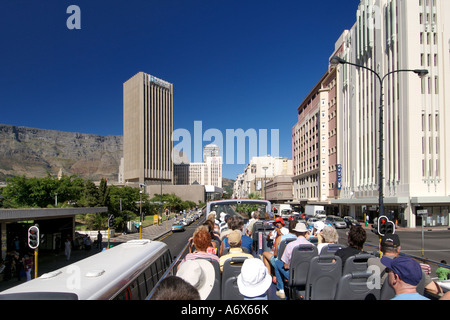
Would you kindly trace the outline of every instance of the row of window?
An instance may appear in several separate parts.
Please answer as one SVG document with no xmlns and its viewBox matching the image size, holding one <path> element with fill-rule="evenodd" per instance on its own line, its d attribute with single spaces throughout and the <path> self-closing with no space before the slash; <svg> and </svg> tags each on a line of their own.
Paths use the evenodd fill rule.
<svg viewBox="0 0 450 320">
<path fill-rule="evenodd" d="M 172 259 L 169 251 L 167 251 L 162 255 L 146 269 L 135 279 L 120 293 L 113 300 L 145 300 L 151 292 L 158 282 L 169 268 L 172 262 Z"/>
</svg>

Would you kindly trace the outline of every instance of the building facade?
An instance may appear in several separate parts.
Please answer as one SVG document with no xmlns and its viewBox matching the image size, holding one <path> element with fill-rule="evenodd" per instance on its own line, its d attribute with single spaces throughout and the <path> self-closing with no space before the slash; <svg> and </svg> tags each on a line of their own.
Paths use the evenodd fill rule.
<svg viewBox="0 0 450 320">
<path fill-rule="evenodd" d="M 351 29 L 344 32 L 336 45 L 336 50 L 333 54 L 349 62 L 370 68 L 382 76 L 392 72 L 383 82 L 383 159 L 383 180 L 385 213 L 402 225 L 413 227 L 423 221 L 415 215 L 418 209 L 427 210 L 426 225 L 431 226 L 448 225 L 450 204 L 450 159 L 446 151 L 450 149 L 450 136 L 447 132 L 450 127 L 449 99 L 450 85 L 450 27 L 447 22 L 450 18 L 450 0 L 362 0 L 357 11 L 357 21 Z M 340 206 L 340 212 L 358 217 L 368 214 L 371 219 L 377 215 L 378 195 L 379 136 L 380 122 L 380 87 L 378 79 L 368 70 L 345 64 L 336 67 L 338 117 L 337 126 L 338 164 L 341 168 L 341 187 L 338 199 L 331 202 Z M 430 72 L 423 78 L 412 72 L 396 72 L 396 70 L 426 69 Z"/>
<path fill-rule="evenodd" d="M 123 84 L 124 150 L 123 178 L 125 183 L 144 184 L 149 185 L 162 183 L 167 184 L 173 184 L 173 166 L 172 155 L 173 143 L 171 138 L 173 131 L 173 84 L 165 81 L 143 72 L 139 72 Z"/>
<path fill-rule="evenodd" d="M 222 158 L 220 155 L 219 147 L 215 145 L 206 145 L 203 150 L 203 156 L 204 162 L 196 163 L 190 163 L 186 156 L 182 162 L 174 165 L 174 183 L 177 185 L 191 185 L 196 184 L 205 185 L 209 185 L 221 188 L 223 187 L 222 180 Z"/>
<path fill-rule="evenodd" d="M 291 159 L 280 157 L 263 156 L 261 157 L 253 157 L 242 174 L 238 175 L 233 187 L 234 191 L 233 197 L 238 198 L 247 198 L 252 193 L 258 194 L 261 198 L 265 198 L 267 195 L 267 184 L 277 176 L 283 175 L 292 177 L 293 172 Z"/>
<path fill-rule="evenodd" d="M 298 120 L 292 131 L 293 177 L 293 204 L 320 204 L 331 205 L 330 200 L 338 197 L 339 182 L 337 178 L 337 123 L 336 74 L 335 70 L 331 69 L 325 73 L 303 101 L 298 108 Z"/>
</svg>

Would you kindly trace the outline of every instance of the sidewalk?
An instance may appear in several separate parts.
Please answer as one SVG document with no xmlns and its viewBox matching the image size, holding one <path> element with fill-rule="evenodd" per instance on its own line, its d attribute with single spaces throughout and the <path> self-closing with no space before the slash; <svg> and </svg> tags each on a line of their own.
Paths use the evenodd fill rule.
<svg viewBox="0 0 450 320">
<path fill-rule="evenodd" d="M 38 277 L 45 273 L 59 269 L 65 266 L 86 258 L 102 251 L 103 250 L 93 247 L 89 250 L 72 250 L 70 260 L 67 261 L 63 250 L 58 254 L 47 252 L 38 252 Z M 170 220 L 159 225 L 152 225 L 142 229 L 142 239 L 146 239 L 155 240 L 170 232 L 174 220 Z M 139 239 L 139 232 L 135 233 L 123 234 L 118 235 L 110 239 L 110 245 L 114 246 L 127 241 Z M 7 281 L 0 281 L 0 292 L 25 282 L 25 278 L 23 276 L 19 282 L 16 277 Z M 102 248 L 107 248 L 108 238 L 103 238 L 102 244 Z M 32 273 L 34 276 L 34 268 Z"/>
<path fill-rule="evenodd" d="M 450 227 L 446 226 L 432 227 L 425 227 L 424 225 L 423 229 L 425 232 L 432 231 L 445 231 L 450 230 Z M 395 230 L 398 231 L 413 231 L 415 232 L 420 231 L 418 232 L 422 231 L 422 227 L 420 226 L 413 228 L 400 227 L 396 226 Z M 370 231 L 372 228 L 372 224 L 370 224 L 366 227 L 363 223 L 362 226 L 365 229 Z"/>
</svg>

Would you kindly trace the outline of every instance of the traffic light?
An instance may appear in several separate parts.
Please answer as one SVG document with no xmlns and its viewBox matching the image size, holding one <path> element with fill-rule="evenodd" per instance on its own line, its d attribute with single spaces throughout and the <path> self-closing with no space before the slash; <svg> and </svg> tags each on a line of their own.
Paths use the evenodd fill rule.
<svg viewBox="0 0 450 320">
<path fill-rule="evenodd" d="M 28 244 L 31 249 L 37 249 L 39 245 L 39 228 L 36 226 L 31 226 L 28 230 Z"/>
<path fill-rule="evenodd" d="M 386 216 L 382 216 L 378 218 L 378 233 L 380 236 L 384 236 L 386 233 L 388 218 Z"/>
<path fill-rule="evenodd" d="M 389 220 L 386 224 L 386 230 L 385 234 L 394 234 L 395 232 L 395 226 L 394 222 L 390 221 Z"/>
<path fill-rule="evenodd" d="M 115 220 L 114 215 L 111 214 L 108 219 L 108 227 L 111 228 L 114 226 L 115 222 Z"/>
<path fill-rule="evenodd" d="M 386 234 L 394 234 L 395 232 L 395 224 L 391 221 L 385 216 L 382 216 L 378 218 L 378 233 L 380 236 L 384 236 Z"/>
</svg>

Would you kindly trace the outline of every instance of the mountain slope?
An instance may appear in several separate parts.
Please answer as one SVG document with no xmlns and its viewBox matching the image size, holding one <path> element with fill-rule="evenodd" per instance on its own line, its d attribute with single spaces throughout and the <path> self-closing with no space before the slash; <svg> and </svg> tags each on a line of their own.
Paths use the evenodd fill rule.
<svg viewBox="0 0 450 320">
<path fill-rule="evenodd" d="M 123 136 L 103 136 L 90 134 L 74 133 L 50 130 L 21 127 L 0 124 L 0 181 L 4 181 L 7 177 L 17 175 L 24 175 L 28 177 L 45 177 L 49 173 L 55 176 L 60 170 L 67 175 L 76 174 L 83 178 L 98 180 L 105 178 L 113 181 L 117 181 L 120 160 L 123 154 Z"/>
</svg>

